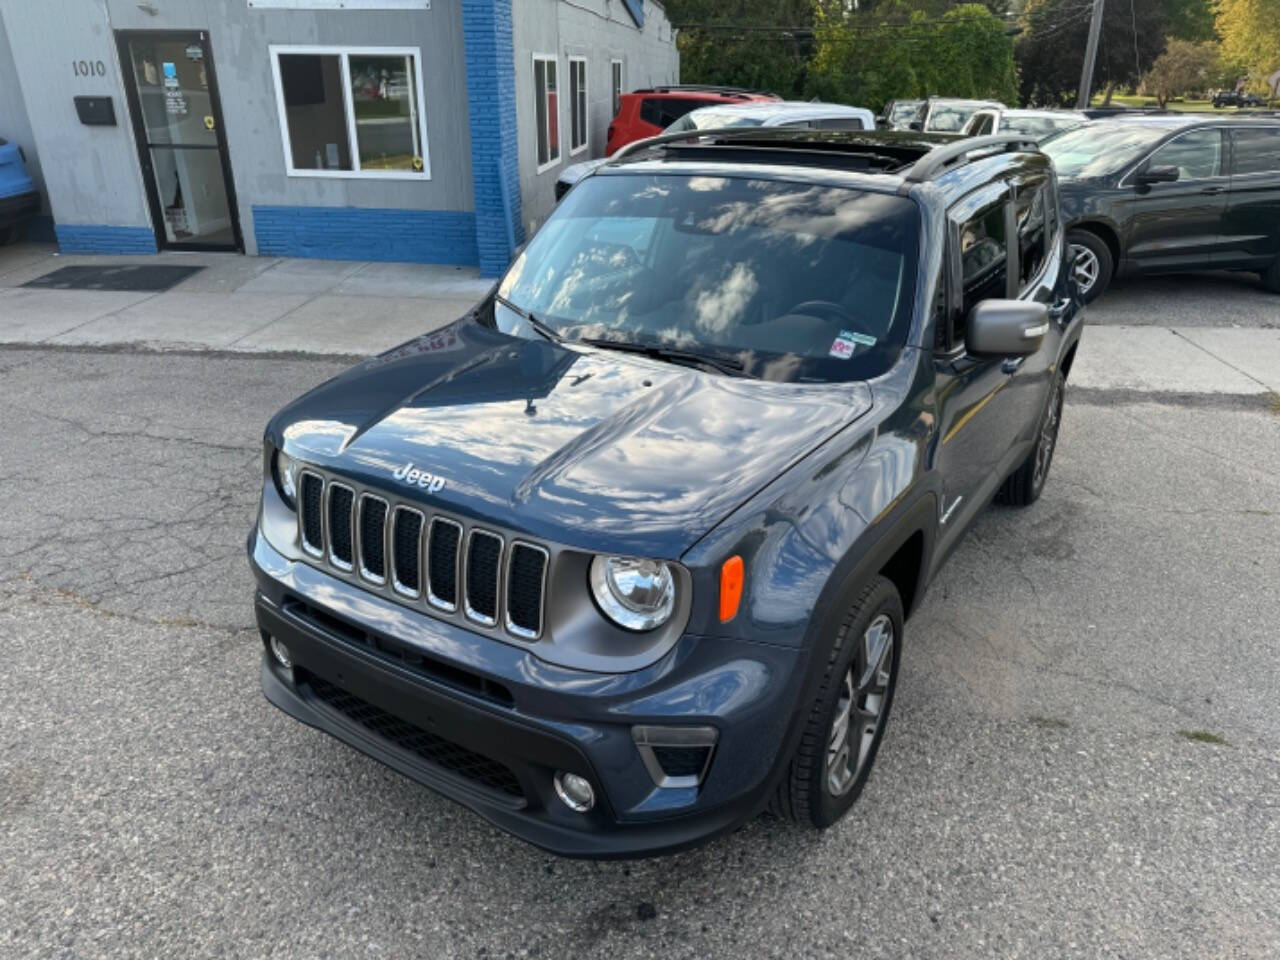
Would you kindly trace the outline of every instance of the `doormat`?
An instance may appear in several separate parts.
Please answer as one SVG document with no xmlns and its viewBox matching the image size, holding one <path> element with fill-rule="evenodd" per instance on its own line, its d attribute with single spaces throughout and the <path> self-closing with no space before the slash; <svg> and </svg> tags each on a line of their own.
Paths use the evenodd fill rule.
<svg viewBox="0 0 1280 960">
<path fill-rule="evenodd" d="M 152 292 L 164 292 L 205 267 L 198 266 L 152 265 L 71 266 L 63 267 L 23 284 L 27 287 L 70 290 Z"/>
</svg>

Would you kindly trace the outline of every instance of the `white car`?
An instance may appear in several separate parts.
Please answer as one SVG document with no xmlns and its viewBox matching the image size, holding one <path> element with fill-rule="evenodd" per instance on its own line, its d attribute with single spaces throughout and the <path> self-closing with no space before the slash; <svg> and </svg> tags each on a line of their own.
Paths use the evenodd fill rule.
<svg viewBox="0 0 1280 960">
<path fill-rule="evenodd" d="M 693 110 L 665 128 L 664 133 L 680 132 L 686 130 L 752 126 L 769 127 L 793 127 L 828 130 L 876 130 L 875 116 L 866 108 L 818 102 L 782 101 L 760 101 L 737 104 L 716 104 Z M 573 164 L 563 168 L 557 180 L 555 191 L 558 201 L 575 183 L 607 161 L 605 157 Z"/>
<path fill-rule="evenodd" d="M 1040 141 L 1063 131 L 1079 125 L 1088 119 L 1084 114 L 1076 111 L 1065 110 L 1005 109 L 986 108 L 978 111 L 970 117 L 960 132 L 965 136 L 983 136 L 996 133 L 1011 133 L 1025 135 Z"/>
</svg>

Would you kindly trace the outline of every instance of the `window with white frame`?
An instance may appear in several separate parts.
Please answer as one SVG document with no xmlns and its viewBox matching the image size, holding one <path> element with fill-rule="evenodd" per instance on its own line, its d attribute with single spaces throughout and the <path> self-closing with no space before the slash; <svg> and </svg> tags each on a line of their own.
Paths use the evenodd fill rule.
<svg viewBox="0 0 1280 960">
<path fill-rule="evenodd" d="M 533 58 L 534 76 L 535 115 L 537 130 L 537 168 L 539 172 L 555 164 L 560 156 L 558 124 L 557 63 L 556 56 L 535 54 Z"/>
<path fill-rule="evenodd" d="M 292 176 L 429 179 L 430 175 L 421 72 L 421 54 L 417 48 L 365 47 L 301 47 L 272 45 L 270 49 L 287 171 Z"/>
<path fill-rule="evenodd" d="M 611 63 L 611 118 L 616 118 L 619 112 L 621 104 L 620 100 L 623 90 L 623 61 L 615 58 Z"/>
<path fill-rule="evenodd" d="M 588 119 L 587 62 L 585 58 L 571 57 L 569 61 L 570 72 L 571 128 L 570 155 L 584 151 L 588 144 Z"/>
</svg>

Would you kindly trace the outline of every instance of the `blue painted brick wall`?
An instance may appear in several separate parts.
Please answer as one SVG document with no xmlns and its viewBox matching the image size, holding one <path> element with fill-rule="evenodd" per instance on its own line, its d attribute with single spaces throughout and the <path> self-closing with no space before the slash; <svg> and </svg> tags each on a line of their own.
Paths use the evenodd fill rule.
<svg viewBox="0 0 1280 960">
<path fill-rule="evenodd" d="M 525 241 L 520 205 L 516 112 L 515 68 L 512 32 L 512 0 L 461 0 L 462 8 L 475 205 L 476 242 L 482 274 L 493 276 L 500 274 L 509 263 L 515 246 Z"/>
<path fill-rule="evenodd" d="M 90 225 L 57 224 L 53 225 L 61 253 L 114 254 L 153 254 L 158 252 L 154 232 L 151 228 Z"/>
<path fill-rule="evenodd" d="M 253 210 L 255 236 L 260 255 L 349 260 L 393 261 L 469 265 L 478 264 L 476 216 L 468 211 L 436 211 L 342 207 L 255 206 Z"/>
</svg>

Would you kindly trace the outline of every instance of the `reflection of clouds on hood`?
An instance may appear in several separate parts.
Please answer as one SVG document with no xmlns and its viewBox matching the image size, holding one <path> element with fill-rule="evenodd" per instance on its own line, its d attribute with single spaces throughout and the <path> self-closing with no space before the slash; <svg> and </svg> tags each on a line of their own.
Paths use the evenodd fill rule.
<svg viewBox="0 0 1280 960">
<path fill-rule="evenodd" d="M 709 332 L 721 332 L 738 319 L 749 301 L 759 288 L 759 283 L 752 268 L 748 264 L 738 263 L 732 267 L 716 286 L 709 290 L 700 291 L 697 295 L 695 305 L 695 320 L 699 327 Z"/>
</svg>

